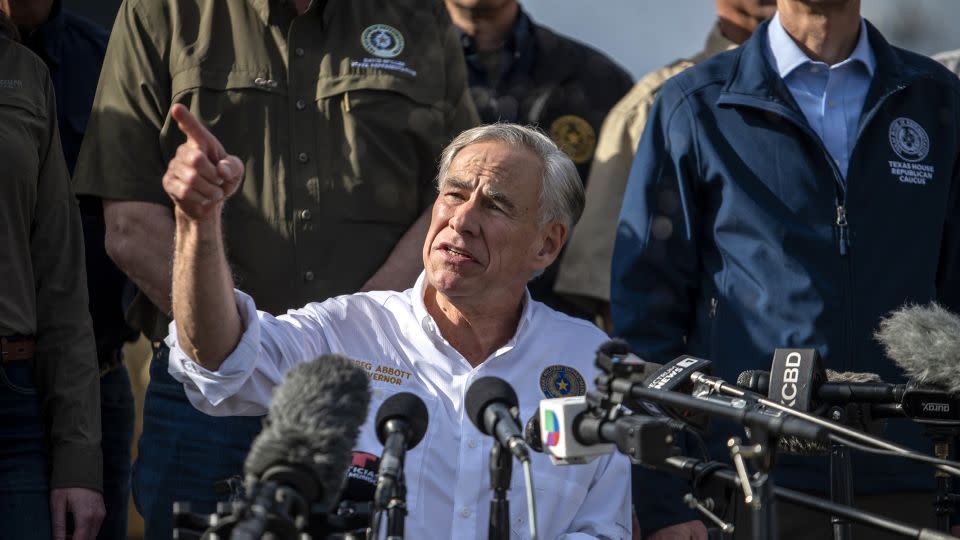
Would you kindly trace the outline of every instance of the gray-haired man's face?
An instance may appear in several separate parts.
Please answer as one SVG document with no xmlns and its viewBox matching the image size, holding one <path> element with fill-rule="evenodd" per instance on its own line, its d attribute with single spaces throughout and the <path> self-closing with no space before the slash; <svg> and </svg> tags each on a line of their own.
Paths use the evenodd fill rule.
<svg viewBox="0 0 960 540">
<path fill-rule="evenodd" d="M 428 283 L 449 297 L 494 297 L 498 294 L 521 291 L 532 274 L 550 264 L 558 253 L 566 232 L 565 228 L 556 224 L 540 225 L 539 203 L 542 163 L 533 152 L 496 141 L 482 141 L 465 147 L 456 154 L 440 184 L 439 194 L 433 208 L 432 220 L 424 246 L 423 257 Z M 563 228 L 559 234 L 554 230 L 558 227 Z"/>
</svg>

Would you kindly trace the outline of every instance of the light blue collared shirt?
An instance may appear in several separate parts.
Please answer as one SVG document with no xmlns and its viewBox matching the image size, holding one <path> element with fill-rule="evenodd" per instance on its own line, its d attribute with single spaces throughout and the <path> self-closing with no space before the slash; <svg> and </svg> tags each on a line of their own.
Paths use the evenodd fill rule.
<svg viewBox="0 0 960 540">
<path fill-rule="evenodd" d="M 768 26 L 768 59 L 782 79 L 802 111 L 809 125 L 820 138 L 846 180 L 849 161 L 856 141 L 858 124 L 870 83 L 875 70 L 876 60 L 869 43 L 865 22 L 861 18 L 858 42 L 850 56 L 840 63 L 830 66 L 823 62 L 811 60 L 785 31 L 777 13 Z"/>
</svg>

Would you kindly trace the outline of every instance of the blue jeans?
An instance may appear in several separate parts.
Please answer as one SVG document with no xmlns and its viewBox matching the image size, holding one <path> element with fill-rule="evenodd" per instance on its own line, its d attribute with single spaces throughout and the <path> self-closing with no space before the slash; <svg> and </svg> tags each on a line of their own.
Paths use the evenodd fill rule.
<svg viewBox="0 0 960 540">
<path fill-rule="evenodd" d="M 44 425 L 41 415 L 39 401 L 33 379 L 33 361 L 0 362 L 0 539 L 50 538 L 52 532 L 49 499 L 48 453 L 46 446 Z"/>
<path fill-rule="evenodd" d="M 100 377 L 103 468 L 103 493 L 106 510 L 106 516 L 97 535 L 97 540 L 122 540 L 127 538 L 128 504 L 130 494 L 131 450 L 134 428 L 135 406 L 128 373 L 126 367 L 121 365 Z"/>
<path fill-rule="evenodd" d="M 150 368 L 150 381 L 146 394 L 143 418 L 143 430 L 138 447 L 138 458 L 133 467 L 132 484 L 134 501 L 145 522 L 145 540 L 169 540 L 172 535 L 172 504 L 178 501 L 190 502 L 193 512 L 214 513 L 217 502 L 229 500 L 231 493 L 216 489 L 214 484 L 235 476 L 242 477 L 243 463 L 252 441 L 262 428 L 261 417 L 212 417 L 196 410 L 187 399 L 182 385 L 174 380 L 167 371 L 169 350 L 164 344 L 155 349 Z"/>
</svg>

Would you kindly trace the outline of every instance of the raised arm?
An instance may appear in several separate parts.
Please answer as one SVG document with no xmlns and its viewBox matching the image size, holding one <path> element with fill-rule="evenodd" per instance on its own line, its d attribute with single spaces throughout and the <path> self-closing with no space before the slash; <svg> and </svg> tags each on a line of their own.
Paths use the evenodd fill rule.
<svg viewBox="0 0 960 540">
<path fill-rule="evenodd" d="M 177 104 L 170 111 L 187 140 L 178 149 L 163 178 L 163 187 L 175 204 L 175 239 L 172 296 L 172 307 L 181 349 L 208 370 L 216 370 L 239 342 L 243 330 L 233 293 L 233 282 L 223 246 L 221 211 L 225 200 L 236 191 L 243 176 L 243 163 L 236 156 L 228 155 L 220 143 L 184 106 Z"/>
</svg>

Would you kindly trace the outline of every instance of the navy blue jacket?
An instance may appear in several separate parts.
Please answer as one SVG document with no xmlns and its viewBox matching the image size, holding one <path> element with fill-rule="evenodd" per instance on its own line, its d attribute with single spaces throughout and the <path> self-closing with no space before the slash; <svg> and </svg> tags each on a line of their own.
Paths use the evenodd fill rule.
<svg viewBox="0 0 960 540">
<path fill-rule="evenodd" d="M 816 347 L 832 370 L 877 372 L 886 382 L 903 381 L 902 375 L 872 337 L 880 319 L 902 304 L 938 301 L 959 312 L 960 209 L 958 171 L 960 144 L 960 81 L 931 59 L 889 45 L 869 23 L 869 38 L 878 64 L 865 102 L 846 182 L 781 80 L 764 56 L 768 26 L 762 25 L 744 45 L 683 72 L 665 84 L 654 105 L 636 155 L 622 207 L 613 262 L 612 305 L 615 334 L 626 338 L 637 352 L 651 361 L 667 361 L 684 352 L 714 361 L 715 373 L 731 382 L 742 370 L 769 368 L 776 347 Z M 896 461 L 856 456 L 853 479 L 859 492 L 934 489 L 933 470 Z M 668 523 L 681 506 L 677 492 L 667 497 L 640 475 L 635 484 L 635 504 L 648 531 Z M 826 461 L 783 457 L 774 476 L 780 485 L 813 490 L 828 489 Z M 915 425 L 892 420 L 884 435 L 929 453 L 931 446 Z"/>
</svg>

